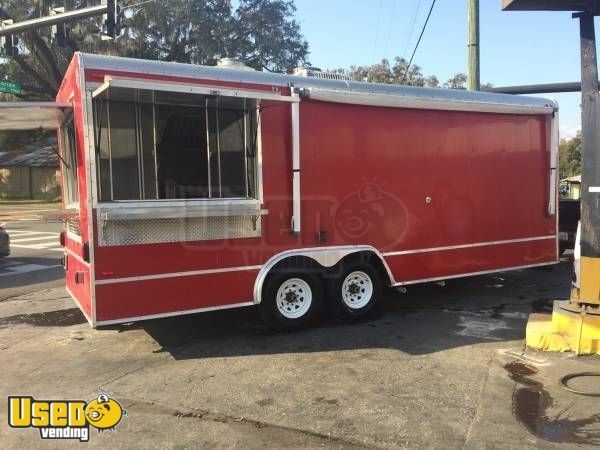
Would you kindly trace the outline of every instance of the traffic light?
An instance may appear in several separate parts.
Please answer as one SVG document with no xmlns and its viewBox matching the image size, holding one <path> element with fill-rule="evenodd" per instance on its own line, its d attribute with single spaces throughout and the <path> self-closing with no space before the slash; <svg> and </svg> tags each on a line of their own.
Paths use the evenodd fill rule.
<svg viewBox="0 0 600 450">
<path fill-rule="evenodd" d="M 120 34 L 120 20 L 121 22 L 120 10 L 116 0 L 103 0 L 103 3 L 106 3 L 107 7 L 107 12 L 103 16 L 104 21 L 103 26 L 102 34 L 104 39 L 113 39 Z"/>
<path fill-rule="evenodd" d="M 0 51 L 1 55 L 7 57 L 14 56 L 18 55 L 18 38 L 12 34 L 0 36 Z M 14 20 L 10 19 L 0 21 L 1 26 L 12 25 Z"/>
<path fill-rule="evenodd" d="M 54 44 L 60 47 L 64 47 L 65 45 L 67 34 L 67 28 L 66 23 L 63 22 L 52 26 L 51 31 L 51 39 Z M 64 7 L 63 7 L 50 8 L 50 15 L 52 16 L 66 12 Z"/>
</svg>

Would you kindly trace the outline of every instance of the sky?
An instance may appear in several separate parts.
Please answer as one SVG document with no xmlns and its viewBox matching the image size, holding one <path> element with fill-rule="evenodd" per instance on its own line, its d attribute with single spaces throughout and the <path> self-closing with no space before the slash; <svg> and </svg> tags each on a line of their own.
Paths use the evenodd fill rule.
<svg viewBox="0 0 600 450">
<path fill-rule="evenodd" d="M 402 56 L 409 60 L 431 4 L 430 0 L 294 0 L 297 10 L 296 17 L 310 46 L 309 62 L 314 66 L 326 69 L 375 64 L 387 57 L 391 62 L 395 56 Z M 480 0 L 480 15 L 481 82 L 499 86 L 576 81 L 580 81 L 579 23 L 566 12 L 501 12 L 501 0 Z M 413 62 L 421 67 L 424 75 L 436 75 L 442 82 L 459 72 L 467 72 L 467 40 L 466 0 L 437 0 L 430 19 Z M 551 93 L 542 95 L 559 101 L 561 138 L 571 138 L 580 128 L 580 93 Z M 597 37 L 600 21 L 596 19 Z"/>
</svg>

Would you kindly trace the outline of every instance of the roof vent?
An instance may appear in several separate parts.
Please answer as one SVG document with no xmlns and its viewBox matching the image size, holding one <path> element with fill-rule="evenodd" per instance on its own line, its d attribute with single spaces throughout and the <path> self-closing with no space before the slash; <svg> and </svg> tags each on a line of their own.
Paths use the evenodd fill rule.
<svg viewBox="0 0 600 450">
<path fill-rule="evenodd" d="M 343 74 L 326 71 L 322 71 L 322 70 L 316 67 L 299 67 L 294 69 L 293 75 L 297 76 L 310 77 L 322 79 L 336 80 L 347 81 L 352 81 L 351 77 Z"/>
<path fill-rule="evenodd" d="M 246 65 L 241 61 L 233 58 L 225 57 L 227 58 L 222 58 L 217 61 L 217 65 L 216 67 L 229 69 L 249 71 L 255 71 L 255 69 Z"/>
</svg>

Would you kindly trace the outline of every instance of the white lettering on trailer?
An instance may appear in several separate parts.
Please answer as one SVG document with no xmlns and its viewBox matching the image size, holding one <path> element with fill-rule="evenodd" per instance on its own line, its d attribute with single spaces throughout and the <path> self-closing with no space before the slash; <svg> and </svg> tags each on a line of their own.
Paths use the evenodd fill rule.
<svg viewBox="0 0 600 450">
<path fill-rule="evenodd" d="M 600 193 L 600 186 L 590 186 L 589 188 L 589 192 L 592 193 Z"/>
</svg>

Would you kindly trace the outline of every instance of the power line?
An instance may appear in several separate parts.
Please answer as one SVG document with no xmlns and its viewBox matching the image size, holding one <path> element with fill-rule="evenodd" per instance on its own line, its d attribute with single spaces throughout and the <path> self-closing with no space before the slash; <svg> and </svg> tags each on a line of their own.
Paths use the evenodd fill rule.
<svg viewBox="0 0 600 450">
<path fill-rule="evenodd" d="M 377 19 L 376 30 L 373 48 L 372 55 L 372 59 L 374 59 L 378 44 L 379 32 L 380 25 L 381 21 L 382 8 L 383 4 L 383 0 L 379 0 L 379 5 Z"/>
<path fill-rule="evenodd" d="M 401 83 L 403 85 L 411 65 L 414 57 L 424 33 L 430 17 L 436 2 L 436 0 L 433 0 L 427 16 L 425 22 L 423 26 L 417 42 L 414 49 L 408 64 L 402 80 Z"/>
<path fill-rule="evenodd" d="M 407 49 L 408 49 L 410 42 L 412 38 L 417 17 L 421 7 L 422 0 L 419 0 L 418 4 L 412 19 L 409 33 L 407 37 L 406 44 L 404 47 L 402 54 L 400 55 L 403 59 L 405 57 Z"/>
</svg>

